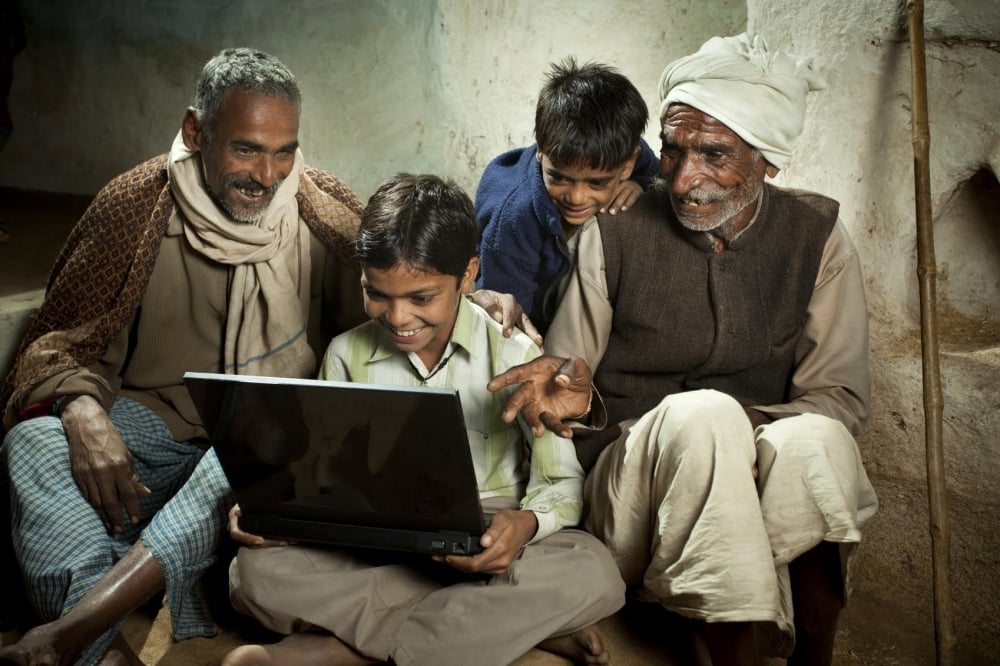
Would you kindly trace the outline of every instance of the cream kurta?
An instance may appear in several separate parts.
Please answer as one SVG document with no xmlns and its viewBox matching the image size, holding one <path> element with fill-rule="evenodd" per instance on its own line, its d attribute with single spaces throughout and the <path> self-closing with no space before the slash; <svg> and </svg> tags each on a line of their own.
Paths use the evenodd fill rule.
<svg viewBox="0 0 1000 666">
<path fill-rule="evenodd" d="M 782 404 L 754 406 L 774 418 L 808 411 L 840 420 L 854 436 L 861 432 L 866 421 L 870 390 L 867 313 L 860 265 L 855 248 L 842 223 L 837 221 L 828 239 L 821 260 L 806 324 L 796 349 L 795 368 L 789 392 L 792 400 Z M 593 370 L 599 366 L 607 344 L 612 324 L 613 311 L 605 278 L 603 250 L 599 225 L 593 224 L 581 229 L 576 264 L 545 343 L 547 353 L 563 356 L 580 355 Z"/>
<path fill-rule="evenodd" d="M 176 442 L 206 436 L 181 378 L 186 371 L 222 372 L 220 351 L 224 332 L 230 267 L 207 259 L 192 249 L 184 240 L 180 218 L 173 216 L 163 240 L 160 253 L 136 317 L 111 344 L 100 362 L 87 368 L 58 374 L 39 384 L 32 392 L 28 401 L 33 402 L 50 395 L 86 394 L 96 397 L 108 410 L 117 395 L 132 398 L 152 409 L 167 424 Z M 319 327 L 325 274 L 327 285 L 345 283 L 344 290 L 351 290 L 351 301 L 356 302 L 356 279 L 340 279 L 330 276 L 333 271 L 348 272 L 315 237 L 304 223 L 300 222 L 300 233 L 310 234 L 310 302 L 301 304 L 308 317 L 309 338 L 315 349 L 323 349 Z"/>
<path fill-rule="evenodd" d="M 867 319 L 860 265 L 849 236 L 838 221 L 825 245 L 804 329 L 796 348 L 788 403 L 756 407 L 779 420 L 753 431 L 742 407 L 733 398 L 712 390 L 689 391 L 667 396 L 643 417 L 624 422 L 622 435 L 604 450 L 585 487 L 585 526 L 608 545 L 627 583 L 639 588 L 639 596 L 685 616 L 712 622 L 767 621 L 780 630 L 766 648 L 773 654 L 788 654 L 793 641 L 792 608 L 787 562 L 824 540 L 841 543 L 845 561 L 878 504 L 852 434 L 862 430 L 868 404 Z M 545 344 L 548 354 L 581 356 L 596 370 L 607 347 L 614 314 L 606 281 L 600 227 L 595 224 L 581 231 L 578 260 Z M 755 482 L 750 469 L 757 464 L 760 478 Z"/>
</svg>

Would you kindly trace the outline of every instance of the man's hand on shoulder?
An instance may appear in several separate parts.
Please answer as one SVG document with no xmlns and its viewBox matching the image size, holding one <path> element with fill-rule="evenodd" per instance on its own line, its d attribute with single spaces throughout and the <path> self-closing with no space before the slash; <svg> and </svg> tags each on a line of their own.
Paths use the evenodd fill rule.
<svg viewBox="0 0 1000 666">
<path fill-rule="evenodd" d="M 435 560 L 448 564 L 466 573 L 484 573 L 492 575 L 502 575 L 517 557 L 524 545 L 528 543 L 537 531 L 538 523 L 534 512 L 527 510 L 505 509 L 495 514 L 488 529 L 480 538 L 480 545 L 485 549 L 475 556 L 434 556 Z"/>
<path fill-rule="evenodd" d="M 578 418 L 587 414 L 591 403 L 593 374 L 585 361 L 578 357 L 564 358 L 546 355 L 514 367 L 495 377 L 487 386 L 489 391 L 495 392 L 514 385 L 519 385 L 505 406 L 502 418 L 511 423 L 519 412 L 526 420 L 536 437 L 541 436 L 546 428 L 559 435 L 568 438 L 572 436 L 572 431 L 562 420 Z"/>
<path fill-rule="evenodd" d="M 515 298 L 510 294 L 501 293 L 486 289 L 479 289 L 469 295 L 473 302 L 485 310 L 496 322 L 502 324 L 504 337 L 509 337 L 515 327 L 519 328 L 525 333 L 541 348 L 543 342 L 543 338 Z"/>
<path fill-rule="evenodd" d="M 135 471 L 132 458 L 116 428 L 101 405 L 92 396 L 80 395 L 67 402 L 60 413 L 68 443 L 72 474 L 84 497 L 96 510 L 107 528 L 120 533 L 123 529 L 120 503 L 124 505 L 130 520 L 135 525 L 139 520 L 139 496 L 148 496 L 151 492 L 139 479 Z"/>
</svg>

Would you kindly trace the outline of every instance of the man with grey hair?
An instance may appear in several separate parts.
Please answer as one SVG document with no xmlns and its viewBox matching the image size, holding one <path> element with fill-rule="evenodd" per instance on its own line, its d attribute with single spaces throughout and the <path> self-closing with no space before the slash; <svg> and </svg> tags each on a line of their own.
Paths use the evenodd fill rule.
<svg viewBox="0 0 1000 666">
<path fill-rule="evenodd" d="M 311 378 L 329 337 L 364 320 L 352 250 L 362 204 L 334 175 L 306 165 L 299 147 L 300 92 L 293 74 L 273 56 L 248 48 L 226 49 L 207 62 L 199 78 L 195 106 L 188 108 L 169 154 L 151 159 L 116 178 L 100 192 L 71 233 L 53 268 L 46 297 L 26 336 L 0 396 L 7 433 L 2 452 L 10 473 L 13 543 L 32 603 L 40 619 L 58 623 L 39 627 L 9 653 L 29 662 L 47 652 L 72 657 L 88 646 L 80 661 L 88 664 L 104 657 L 117 631 L 87 638 L 75 622 L 86 593 L 97 585 L 136 595 L 126 601 L 132 608 L 165 584 L 175 638 L 209 635 L 217 631 L 193 585 L 213 559 L 230 500 L 224 476 L 200 462 L 211 457 L 206 434 L 181 378 L 186 370 Z M 102 579 L 116 561 L 132 564 L 129 575 Z M 114 626 L 98 611 L 88 621 Z"/>
<path fill-rule="evenodd" d="M 15 549 L 35 611 L 47 623 L 30 630 L 16 645 L 0 650 L 0 659 L 20 664 L 112 661 L 136 657 L 114 627 L 125 615 L 165 587 L 175 640 L 217 632 L 195 584 L 213 560 L 233 498 L 181 376 L 190 371 L 297 377 L 315 377 L 317 356 L 334 335 L 366 320 L 359 289 L 360 272 L 352 251 L 363 205 L 347 186 L 331 174 L 305 165 L 298 138 L 301 94 L 293 74 L 273 56 L 250 48 L 225 49 L 206 63 L 198 81 L 195 105 L 187 109 L 169 154 L 147 161 L 113 180 L 100 192 L 71 233 L 53 268 L 46 297 L 26 336 L 0 394 L 7 434 L 1 451 L 9 469 Z M 521 314 L 511 298 L 482 290 L 472 296 L 509 330 Z"/>
<path fill-rule="evenodd" d="M 776 187 L 764 182 L 786 164 L 804 120 L 806 94 L 819 85 L 807 62 L 768 49 L 764 41 L 743 36 L 711 39 L 696 53 L 668 65 L 660 80 L 661 182 L 612 222 L 603 216 L 581 235 L 577 263 L 567 292 L 548 333 L 545 357 L 495 378 L 491 389 L 524 382 L 508 404 L 507 417 L 520 410 L 534 426 L 574 432 L 580 458 L 592 466 L 585 488 L 585 527 L 606 542 L 638 600 L 652 602 L 696 622 L 714 664 L 754 664 L 760 652 L 789 657 L 789 664 L 830 664 L 838 614 L 846 598 L 848 558 L 878 504 L 854 439 L 867 420 L 869 396 L 867 317 L 860 263 L 832 199 L 810 192 Z"/>
</svg>

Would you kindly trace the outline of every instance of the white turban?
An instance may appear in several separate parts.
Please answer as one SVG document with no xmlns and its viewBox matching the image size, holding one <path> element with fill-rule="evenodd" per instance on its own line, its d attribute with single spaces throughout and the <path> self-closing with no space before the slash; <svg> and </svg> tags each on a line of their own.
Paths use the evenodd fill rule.
<svg viewBox="0 0 1000 666">
<path fill-rule="evenodd" d="M 676 103 L 686 104 L 717 119 L 762 153 L 769 163 L 780 169 L 786 164 L 791 154 L 791 146 L 803 129 L 806 93 L 824 88 L 823 79 L 812 70 L 810 61 L 785 54 L 769 51 L 763 38 L 757 36 L 751 41 L 744 33 L 734 37 L 715 37 L 706 42 L 696 53 L 676 60 L 665 68 L 659 82 L 661 124 L 669 105 Z"/>
</svg>

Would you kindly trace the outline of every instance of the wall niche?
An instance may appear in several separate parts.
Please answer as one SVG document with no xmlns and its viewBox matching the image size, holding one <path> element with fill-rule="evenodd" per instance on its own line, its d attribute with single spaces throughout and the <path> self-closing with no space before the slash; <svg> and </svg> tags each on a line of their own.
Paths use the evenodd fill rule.
<svg viewBox="0 0 1000 666">
<path fill-rule="evenodd" d="M 1000 346 L 1000 183 L 990 170 L 982 167 L 956 189 L 955 194 L 934 221 L 935 251 L 938 269 L 936 290 L 938 299 L 939 331 L 941 344 L 956 351 L 970 351 Z"/>
</svg>

